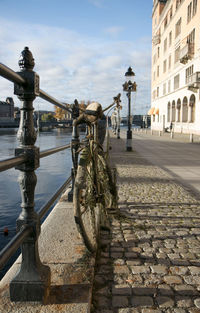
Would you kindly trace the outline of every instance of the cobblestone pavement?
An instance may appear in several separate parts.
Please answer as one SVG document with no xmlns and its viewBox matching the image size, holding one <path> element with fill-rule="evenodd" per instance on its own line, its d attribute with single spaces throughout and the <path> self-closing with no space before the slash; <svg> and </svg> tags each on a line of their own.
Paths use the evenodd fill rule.
<svg viewBox="0 0 200 313">
<path fill-rule="evenodd" d="M 93 298 L 93 313 L 157 313 L 164 312 L 169 313 L 173 312 L 180 313 L 195 313 L 200 312 L 200 199 L 189 189 L 180 185 L 168 173 L 157 167 L 152 165 L 136 152 L 125 152 L 125 144 L 123 140 L 112 138 L 112 153 L 111 157 L 117 168 L 118 176 L 119 212 L 113 213 L 111 217 L 111 231 L 101 231 L 101 246 L 97 260 Z"/>
</svg>

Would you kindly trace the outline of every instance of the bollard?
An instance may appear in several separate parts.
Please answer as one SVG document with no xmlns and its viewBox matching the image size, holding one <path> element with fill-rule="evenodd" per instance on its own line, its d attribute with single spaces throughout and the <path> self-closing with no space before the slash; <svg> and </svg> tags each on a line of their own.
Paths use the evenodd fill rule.
<svg viewBox="0 0 200 313">
<path fill-rule="evenodd" d="M 172 140 L 174 137 L 174 132 L 172 130 L 170 135 L 171 137 Z"/>
<path fill-rule="evenodd" d="M 161 136 L 161 131 L 159 129 L 159 136 Z"/>
<path fill-rule="evenodd" d="M 153 130 L 151 128 L 151 135 L 153 135 Z"/>
<path fill-rule="evenodd" d="M 192 133 L 190 135 L 190 143 L 193 143 L 194 137 Z"/>
<path fill-rule="evenodd" d="M 17 136 L 20 145 L 15 151 L 16 156 L 24 154 L 28 157 L 26 162 L 16 167 L 21 172 L 18 179 L 20 186 L 22 198 L 22 202 L 21 206 L 22 210 L 17 220 L 17 231 L 21 230 L 26 225 L 31 225 L 33 229 L 32 233 L 25 239 L 21 247 L 22 259 L 21 268 L 10 284 L 10 295 L 11 301 L 42 301 L 46 297 L 50 283 L 50 268 L 41 263 L 38 250 L 38 238 L 41 230 L 40 221 L 38 215 L 34 209 L 34 193 L 37 180 L 35 171 L 39 166 L 39 148 L 34 146 L 37 136 L 34 126 L 33 119 L 33 101 L 39 94 L 39 77 L 33 70 L 35 63 L 31 52 L 27 46 L 21 53 L 19 64 L 21 71 L 17 73 L 26 80 L 28 84 L 21 86 L 14 84 L 14 93 L 22 102 L 20 124 Z"/>
</svg>

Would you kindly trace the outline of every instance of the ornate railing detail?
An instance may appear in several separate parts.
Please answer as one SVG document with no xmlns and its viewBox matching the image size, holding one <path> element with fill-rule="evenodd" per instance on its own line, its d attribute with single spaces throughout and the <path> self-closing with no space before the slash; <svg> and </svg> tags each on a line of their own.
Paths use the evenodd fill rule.
<svg viewBox="0 0 200 313">
<path fill-rule="evenodd" d="M 33 112 L 33 102 L 37 95 L 71 113 L 71 110 L 63 105 L 63 104 L 40 89 L 39 82 L 39 75 L 33 71 L 35 63 L 33 56 L 28 47 L 25 47 L 21 54 L 19 61 L 19 66 L 21 70 L 19 72 L 15 72 L 3 64 L 0 64 L 0 75 L 14 83 L 14 94 L 17 95 L 22 103 L 20 118 L 20 123 L 17 135 L 19 146 L 15 150 L 15 157 L 4 161 L 0 161 L 0 172 L 13 167 L 20 171 L 18 182 L 20 186 L 22 201 L 21 206 L 22 210 L 17 220 L 17 234 L 12 240 L 0 253 L 0 265 L 2 268 L 18 248 L 21 244 L 22 259 L 21 268 L 10 284 L 10 295 L 11 301 L 42 301 L 48 292 L 48 288 L 50 284 L 50 268 L 41 263 L 38 250 L 38 239 L 41 230 L 40 221 L 44 215 L 70 181 L 70 178 L 63 184 L 55 194 L 37 214 L 34 209 L 34 196 L 37 179 L 35 171 L 39 166 L 40 158 L 45 157 L 51 154 L 55 153 L 71 147 L 68 145 L 47 150 L 40 153 L 39 148 L 35 146 L 37 135 L 34 127 Z"/>
</svg>

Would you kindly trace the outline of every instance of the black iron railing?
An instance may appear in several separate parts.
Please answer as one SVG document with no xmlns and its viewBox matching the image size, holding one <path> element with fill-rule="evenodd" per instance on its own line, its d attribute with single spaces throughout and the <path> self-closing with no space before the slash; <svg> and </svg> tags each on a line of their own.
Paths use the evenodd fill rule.
<svg viewBox="0 0 200 313">
<path fill-rule="evenodd" d="M 27 47 L 22 52 L 19 64 L 21 71 L 17 72 L 0 63 L 0 75 L 6 79 L 14 83 L 14 94 L 16 94 L 22 103 L 21 107 L 20 124 L 17 136 L 20 145 L 15 150 L 15 157 L 0 161 L 0 171 L 4 171 L 14 167 L 20 171 L 19 180 L 22 198 L 21 208 L 21 212 L 17 220 L 17 233 L 9 243 L 0 253 L 0 267 L 5 266 L 9 259 L 21 245 L 22 259 L 21 267 L 19 272 L 10 283 L 10 296 L 12 301 L 41 301 L 44 297 L 47 291 L 48 286 L 50 282 L 50 268 L 41 263 L 38 251 L 38 239 L 41 227 L 41 220 L 56 200 L 71 181 L 71 176 L 65 182 L 56 192 L 48 202 L 36 213 L 34 209 L 34 195 L 37 179 L 35 171 L 39 166 L 40 159 L 63 150 L 69 149 L 72 145 L 66 145 L 50 149 L 40 152 L 38 147 L 35 146 L 37 135 L 34 127 L 33 118 L 33 101 L 38 96 L 72 114 L 72 110 L 63 105 L 63 104 L 40 89 L 39 84 L 39 76 L 33 70 L 35 64 L 32 54 Z"/>
</svg>

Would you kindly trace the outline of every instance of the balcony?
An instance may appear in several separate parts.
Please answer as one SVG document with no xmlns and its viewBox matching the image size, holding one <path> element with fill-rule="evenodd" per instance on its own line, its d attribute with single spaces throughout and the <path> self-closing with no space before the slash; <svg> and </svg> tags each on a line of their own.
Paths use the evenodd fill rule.
<svg viewBox="0 0 200 313">
<path fill-rule="evenodd" d="M 187 43 L 180 51 L 180 63 L 186 64 L 190 58 L 191 60 L 194 54 L 194 43 Z"/>
<path fill-rule="evenodd" d="M 191 75 L 187 77 L 186 78 L 186 85 L 188 86 L 188 90 L 195 92 L 197 92 L 197 91 L 200 87 L 200 72 L 196 72 Z"/>
<path fill-rule="evenodd" d="M 160 43 L 161 39 L 160 38 L 160 34 L 154 36 L 152 41 L 154 45 L 158 45 Z"/>
</svg>

